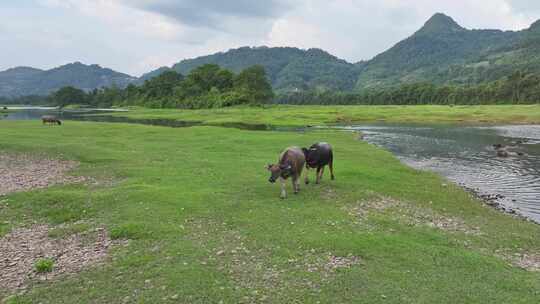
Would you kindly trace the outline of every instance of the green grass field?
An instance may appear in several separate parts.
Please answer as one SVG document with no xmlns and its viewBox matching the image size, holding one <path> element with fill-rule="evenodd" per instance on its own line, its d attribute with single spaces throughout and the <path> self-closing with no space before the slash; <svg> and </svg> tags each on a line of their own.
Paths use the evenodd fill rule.
<svg viewBox="0 0 540 304">
<path fill-rule="evenodd" d="M 251 131 L 213 127 L 172 128 L 68 121 L 61 127 L 44 127 L 35 121 L 0 121 L 0 151 L 44 153 L 61 158 L 81 161 L 81 167 L 72 173 L 112 181 L 100 185 L 67 185 L 11 195 L 0 199 L 0 236 L 15 227 L 39 223 L 79 226 L 62 230 L 61 234 L 105 226 L 115 238 L 129 239 L 129 245 L 116 247 L 107 263 L 61 279 L 33 284 L 26 293 L 10 298 L 9 303 L 538 303 L 540 296 L 540 273 L 516 268 L 494 251 L 508 255 L 540 252 L 540 226 L 517 219 L 484 206 L 463 191 L 433 174 L 415 171 L 403 165 L 389 153 L 356 139 L 356 134 L 336 131 L 292 132 Z M 336 181 L 329 181 L 327 174 L 320 185 L 302 186 L 301 193 L 286 200 L 279 200 L 279 186 L 270 184 L 264 166 L 276 160 L 282 149 L 291 145 L 306 146 L 321 139 L 334 144 Z M 261 111 L 249 108 L 215 111 L 215 118 L 202 112 L 137 110 L 129 115 L 182 119 L 204 119 L 212 122 L 241 119 L 251 122 L 263 121 L 274 124 L 333 123 L 336 117 L 380 117 L 381 113 L 368 115 L 365 108 L 354 108 L 357 113 L 341 107 L 311 107 L 306 117 L 288 113 L 282 106 Z M 342 257 L 352 265 L 340 268 L 332 266 L 333 257 Z M 540 119 L 540 114 L 514 110 L 534 122 Z M 234 112 L 233 118 L 221 117 L 219 112 Z M 512 118 L 511 111 L 490 110 Z M 336 109 L 333 118 L 325 118 L 325 112 Z M 0 298 L 11 293 L 2 289 Z"/>
<path fill-rule="evenodd" d="M 281 106 L 266 106 L 262 109 L 257 107 L 238 107 L 221 109 L 187 110 L 133 108 L 130 112 L 116 113 L 112 115 L 133 118 L 156 119 L 170 119 L 186 121 L 199 121 L 205 124 L 216 125 L 228 123 L 265 124 L 276 126 L 295 126 L 340 124 L 382 121 L 389 122 L 430 123 L 467 123 L 471 124 L 486 123 L 517 123 L 524 124 L 531 123 L 536 124 L 540 123 L 540 105 L 515 105 L 463 106 L 437 106 L 431 105 L 409 106 Z"/>
</svg>

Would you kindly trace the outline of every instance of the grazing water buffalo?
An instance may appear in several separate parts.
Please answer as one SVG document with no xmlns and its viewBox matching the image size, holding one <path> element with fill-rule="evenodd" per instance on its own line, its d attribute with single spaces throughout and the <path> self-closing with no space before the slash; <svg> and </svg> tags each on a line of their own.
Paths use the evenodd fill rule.
<svg viewBox="0 0 540 304">
<path fill-rule="evenodd" d="M 299 192 L 300 188 L 299 181 L 303 168 L 305 164 L 305 157 L 303 152 L 300 148 L 296 147 L 289 147 L 282 153 L 278 161 L 278 164 L 269 164 L 266 169 L 272 173 L 268 181 L 274 184 L 279 177 L 281 184 L 281 198 L 284 199 L 288 196 L 285 189 L 285 183 L 286 179 L 291 178 L 294 191 L 295 195 Z"/>
<path fill-rule="evenodd" d="M 302 149 L 306 159 L 306 168 L 308 171 L 305 176 L 305 183 L 309 185 L 308 173 L 310 168 L 317 168 L 316 183 L 318 184 L 324 172 L 324 167 L 328 164 L 330 171 L 331 175 L 331 179 L 334 180 L 335 178 L 333 170 L 333 153 L 332 148 L 329 144 L 324 142 L 320 142 L 312 145 L 309 149 L 305 148 Z"/>
<path fill-rule="evenodd" d="M 50 115 L 44 115 L 43 117 L 42 115 L 42 120 L 43 124 L 54 124 L 61 125 L 62 123 L 59 119 L 54 116 Z"/>
</svg>

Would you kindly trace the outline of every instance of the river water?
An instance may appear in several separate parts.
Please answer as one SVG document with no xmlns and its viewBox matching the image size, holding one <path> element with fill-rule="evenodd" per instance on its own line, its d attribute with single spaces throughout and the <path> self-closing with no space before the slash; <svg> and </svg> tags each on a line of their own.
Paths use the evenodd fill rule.
<svg viewBox="0 0 540 304">
<path fill-rule="evenodd" d="M 540 125 L 473 126 L 441 125 L 373 124 L 346 127 L 343 129 L 361 131 L 366 141 L 381 147 L 393 153 L 404 163 L 417 169 L 433 171 L 446 177 L 450 180 L 474 191 L 485 198 L 492 199 L 493 204 L 500 204 L 500 208 L 523 215 L 540 223 Z M 508 157 L 498 157 L 495 144 L 503 145 L 508 153 Z"/>
<path fill-rule="evenodd" d="M 383 124 L 379 123 L 341 127 L 337 128 L 350 131 L 361 131 L 366 141 L 390 151 L 406 164 L 418 169 L 432 171 L 440 174 L 452 181 L 472 190 L 488 199 L 502 209 L 518 213 L 540 223 L 540 125 L 461 126 L 453 125 Z M 38 119 L 45 114 L 53 114 L 64 120 L 84 120 L 108 122 L 126 122 L 179 127 L 191 126 L 198 124 L 171 120 L 136 120 L 107 116 L 80 116 L 84 114 L 106 113 L 114 110 L 108 109 L 98 109 L 66 111 L 59 111 L 53 108 L 29 108 L 0 115 L 0 119 L 17 120 Z M 508 153 L 508 157 L 498 157 L 494 144 L 502 145 Z M 249 129 L 249 125 L 228 126 Z M 252 128 L 260 130 L 265 126 L 255 126 Z"/>
</svg>

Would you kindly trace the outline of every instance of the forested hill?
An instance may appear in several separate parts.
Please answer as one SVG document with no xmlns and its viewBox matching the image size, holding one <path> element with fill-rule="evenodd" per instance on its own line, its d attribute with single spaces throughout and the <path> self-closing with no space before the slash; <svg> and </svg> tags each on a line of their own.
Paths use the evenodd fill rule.
<svg viewBox="0 0 540 304">
<path fill-rule="evenodd" d="M 298 48 L 286 47 L 243 47 L 225 52 L 181 61 L 171 68 L 182 74 L 186 74 L 195 68 L 205 64 L 216 64 L 237 73 L 250 66 L 259 65 L 264 67 L 275 90 L 291 91 L 312 89 L 329 90 L 352 90 L 358 77 L 358 70 L 357 66 L 340 59 L 320 49 L 303 50 Z M 162 68 L 156 72 L 146 74 L 143 78 L 153 77 L 166 69 Z"/>
<path fill-rule="evenodd" d="M 95 65 L 87 65 L 76 62 L 48 70 L 43 70 L 26 67 L 19 67 L 0 72 L 0 96 L 10 97 L 14 97 L 26 95 L 46 95 L 63 87 L 68 86 L 73 86 L 88 91 L 97 88 L 115 86 L 124 87 L 131 83 L 135 82 L 137 78 L 105 68 Z"/>
<path fill-rule="evenodd" d="M 416 33 L 368 62 L 360 74 L 357 84 L 356 89 L 392 86 L 409 83 L 428 82 L 434 84 L 444 84 L 467 85 L 489 82 L 504 78 L 518 70 L 528 73 L 540 73 L 540 22 L 535 23 L 528 29 L 519 32 L 494 30 L 469 30 L 460 26 L 451 18 L 442 14 L 436 14 Z"/>
</svg>

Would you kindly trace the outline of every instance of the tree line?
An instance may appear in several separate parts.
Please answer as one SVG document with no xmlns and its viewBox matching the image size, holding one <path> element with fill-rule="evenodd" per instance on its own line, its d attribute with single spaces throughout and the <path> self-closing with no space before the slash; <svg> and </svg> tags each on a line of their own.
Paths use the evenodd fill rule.
<svg viewBox="0 0 540 304">
<path fill-rule="evenodd" d="M 21 97 L 5 103 L 22 103 L 35 104 L 44 103 L 63 107 L 69 105 L 76 105 L 96 107 L 127 106 L 140 106 L 154 108 L 184 108 L 189 109 L 226 107 L 243 104 L 252 104 L 269 103 L 274 96 L 271 86 L 267 79 L 264 68 L 260 66 L 253 66 L 246 69 L 237 74 L 213 64 L 207 64 L 194 69 L 186 76 L 172 70 L 164 72 L 158 76 L 146 81 L 142 85 L 138 86 L 131 84 L 124 88 L 114 86 L 97 89 L 86 92 L 80 89 L 70 86 L 62 88 L 48 96 Z"/>
<path fill-rule="evenodd" d="M 468 86 L 449 85 L 439 86 L 429 83 L 423 83 L 407 84 L 392 88 L 365 90 L 359 92 L 301 91 L 282 94 L 276 98 L 276 103 L 283 104 L 310 105 L 408 105 L 431 104 L 448 105 L 509 104 L 531 104 L 540 103 L 540 76 L 533 74 L 529 74 L 518 71 L 505 78 L 492 82 Z"/>
<path fill-rule="evenodd" d="M 275 96 L 263 67 L 255 66 L 248 68 L 237 74 L 213 64 L 208 64 L 195 69 L 185 76 L 174 71 L 167 71 L 156 77 L 146 81 L 140 86 L 130 85 L 123 89 L 115 86 L 98 89 L 87 92 L 71 87 L 65 87 L 48 96 L 27 96 L 14 99 L 0 99 L 0 104 L 48 104 L 62 106 L 77 104 L 98 107 L 123 106 L 139 106 L 155 108 L 184 108 L 188 109 L 215 108 L 246 104 L 260 104 L 267 103 L 309 105 L 407 105 L 428 104 L 455 105 L 464 104 L 529 104 L 540 103 L 540 76 L 519 71 L 499 80 L 471 86 L 450 85 L 438 86 L 431 83 L 416 83 L 381 89 L 374 89 L 355 92 L 317 90 L 300 91 L 284 93 Z"/>
</svg>

